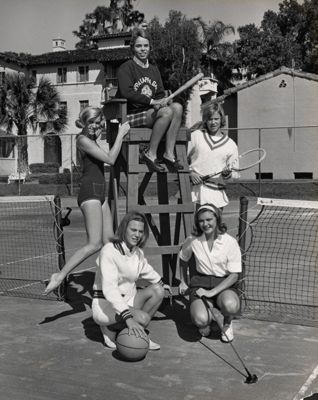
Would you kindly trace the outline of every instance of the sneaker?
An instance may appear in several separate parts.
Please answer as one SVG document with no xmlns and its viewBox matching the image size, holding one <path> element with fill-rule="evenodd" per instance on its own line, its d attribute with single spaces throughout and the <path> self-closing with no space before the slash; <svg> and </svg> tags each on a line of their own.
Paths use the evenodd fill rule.
<svg viewBox="0 0 318 400">
<path fill-rule="evenodd" d="M 157 343 L 156 343 L 149 339 L 149 350 L 156 351 L 156 350 L 160 350 L 161 346 Z"/>
<path fill-rule="evenodd" d="M 234 337 L 234 335 L 232 323 L 223 326 L 223 331 L 221 336 L 221 340 L 224 342 L 228 343 L 233 341 Z"/>
<path fill-rule="evenodd" d="M 115 343 L 117 332 L 109 330 L 106 326 L 100 326 L 101 331 L 103 335 L 104 341 L 106 347 L 112 349 L 116 350 L 116 345 Z"/>
</svg>

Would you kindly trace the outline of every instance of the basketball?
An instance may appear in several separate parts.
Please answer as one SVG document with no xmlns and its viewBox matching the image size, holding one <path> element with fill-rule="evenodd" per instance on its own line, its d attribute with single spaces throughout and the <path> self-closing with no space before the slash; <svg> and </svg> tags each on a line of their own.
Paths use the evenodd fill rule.
<svg viewBox="0 0 318 400">
<path fill-rule="evenodd" d="M 117 349 L 120 355 L 124 360 L 129 361 L 138 361 L 144 358 L 148 352 L 149 346 L 149 341 L 148 337 L 138 337 L 133 334 L 129 335 L 128 332 L 128 328 L 124 328 L 117 336 L 116 341 Z"/>
</svg>

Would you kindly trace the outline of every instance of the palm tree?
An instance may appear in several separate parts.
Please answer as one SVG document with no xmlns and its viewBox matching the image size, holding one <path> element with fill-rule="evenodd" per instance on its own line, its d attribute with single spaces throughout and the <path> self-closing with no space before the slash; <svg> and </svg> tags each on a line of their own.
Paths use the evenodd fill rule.
<svg viewBox="0 0 318 400">
<path fill-rule="evenodd" d="M 216 62 L 220 61 L 224 62 L 228 57 L 232 55 L 233 51 L 233 47 L 231 43 L 224 41 L 224 38 L 228 35 L 235 34 L 235 28 L 231 25 L 227 25 L 220 21 L 216 21 L 209 25 L 200 17 L 194 18 L 196 24 L 198 40 L 202 43 L 203 47 L 203 53 L 208 62 L 208 73 L 214 72 L 213 70 L 213 66 Z"/>
<path fill-rule="evenodd" d="M 46 77 L 41 79 L 37 88 L 33 79 L 29 80 L 24 74 L 16 73 L 11 74 L 7 74 L 4 85 L 0 89 L 0 119 L 1 125 L 6 127 L 6 131 L 9 135 L 15 128 L 19 138 L 17 142 L 18 148 L 19 172 L 27 173 L 28 169 L 27 133 L 30 128 L 35 132 L 38 127 L 40 122 L 42 122 L 40 132 L 45 133 L 49 130 L 53 130 L 57 133 L 63 132 L 67 125 L 67 117 L 64 108 L 59 108 L 60 100 L 59 93 Z"/>
<path fill-rule="evenodd" d="M 213 73 L 213 62 L 219 60 L 224 62 L 228 58 L 232 55 L 233 51 L 232 44 L 228 42 L 223 41 L 226 35 L 235 34 L 235 28 L 231 25 L 227 25 L 220 21 L 216 21 L 211 25 L 207 28 L 205 41 L 206 39 L 207 56 L 211 61 L 211 68 Z"/>
</svg>

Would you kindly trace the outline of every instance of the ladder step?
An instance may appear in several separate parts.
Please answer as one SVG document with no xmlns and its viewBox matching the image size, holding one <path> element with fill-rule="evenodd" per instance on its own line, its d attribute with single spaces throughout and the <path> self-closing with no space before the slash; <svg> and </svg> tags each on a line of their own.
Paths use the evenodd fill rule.
<svg viewBox="0 0 318 400">
<path fill-rule="evenodd" d="M 122 141 L 131 143 L 138 142 L 149 142 L 151 136 L 152 130 L 147 128 L 131 128 L 129 132 Z M 187 141 L 188 133 L 189 130 L 186 128 L 181 128 L 178 133 L 177 135 L 176 142 L 180 141 L 184 142 Z"/>
<path fill-rule="evenodd" d="M 161 245 L 163 246 L 149 247 L 145 247 L 143 250 L 146 256 L 159 255 L 173 254 L 177 254 L 180 251 L 181 245 Z"/>
<path fill-rule="evenodd" d="M 147 214 L 158 214 L 181 213 L 191 213 L 191 215 L 194 211 L 194 204 L 192 203 L 185 203 L 181 204 L 171 204 L 149 205 L 136 205 L 128 204 L 128 211 L 132 211 L 132 210 Z"/>
<path fill-rule="evenodd" d="M 144 173 L 151 172 L 147 165 L 145 164 L 130 164 L 128 167 L 128 174 L 133 173 Z M 165 173 L 175 174 L 178 173 L 189 173 L 189 169 L 188 166 L 184 166 L 186 167 L 182 170 L 181 170 L 174 172 L 166 171 L 168 172 L 162 172 Z M 162 165 L 164 165 L 163 163 Z"/>
</svg>

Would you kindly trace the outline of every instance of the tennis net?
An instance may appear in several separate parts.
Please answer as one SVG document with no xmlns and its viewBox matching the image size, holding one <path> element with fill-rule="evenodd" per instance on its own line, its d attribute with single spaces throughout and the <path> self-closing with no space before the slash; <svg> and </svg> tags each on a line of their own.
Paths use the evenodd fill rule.
<svg viewBox="0 0 318 400">
<path fill-rule="evenodd" d="M 58 196 L 17 196 L 15 197 L 0 197 L 0 295 L 62 300 L 64 296 L 64 284 L 60 289 L 48 296 L 44 296 L 45 283 L 52 273 L 62 268 L 65 260 L 63 233 L 61 225 L 61 204 Z"/>
<path fill-rule="evenodd" d="M 310 201 L 259 198 L 253 199 L 243 197 L 240 203 L 240 220 L 239 239 L 243 256 L 242 291 L 242 315 L 249 318 L 312 326 L 318 326 L 318 202 Z"/>
</svg>

